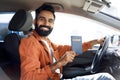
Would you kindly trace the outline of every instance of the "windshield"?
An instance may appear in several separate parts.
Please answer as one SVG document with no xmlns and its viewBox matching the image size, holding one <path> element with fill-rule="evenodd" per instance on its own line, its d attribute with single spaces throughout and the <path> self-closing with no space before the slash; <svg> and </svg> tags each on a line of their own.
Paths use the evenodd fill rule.
<svg viewBox="0 0 120 80">
<path fill-rule="evenodd" d="M 88 41 L 93 39 L 97 39 L 103 37 L 105 37 L 107 35 L 120 34 L 120 31 L 105 24 L 98 22 L 94 20 L 93 20 L 83 17 L 75 15 L 60 13 L 56 13 L 56 18 L 53 32 L 52 33 L 50 36 L 50 37 L 53 41 L 62 44 L 60 43 L 66 44 L 70 44 L 70 36 L 73 35 L 77 35 L 82 36 L 82 38 L 83 42 Z"/>
</svg>

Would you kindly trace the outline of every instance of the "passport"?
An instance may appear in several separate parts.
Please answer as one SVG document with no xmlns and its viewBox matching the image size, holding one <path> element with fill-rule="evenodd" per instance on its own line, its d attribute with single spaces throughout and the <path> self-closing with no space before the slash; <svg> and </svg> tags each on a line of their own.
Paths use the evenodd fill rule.
<svg viewBox="0 0 120 80">
<path fill-rule="evenodd" d="M 82 54 L 82 37 L 80 36 L 71 36 L 71 43 L 72 49 L 75 53 L 76 51 L 76 54 Z"/>
</svg>

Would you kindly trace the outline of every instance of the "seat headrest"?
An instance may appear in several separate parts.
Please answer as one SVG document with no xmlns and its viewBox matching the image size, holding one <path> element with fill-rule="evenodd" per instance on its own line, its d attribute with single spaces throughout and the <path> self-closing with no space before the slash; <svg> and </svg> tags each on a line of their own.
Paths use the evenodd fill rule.
<svg viewBox="0 0 120 80">
<path fill-rule="evenodd" d="M 9 24 L 8 29 L 14 31 L 31 31 L 29 30 L 33 29 L 33 18 L 30 12 L 28 11 L 26 11 L 22 9 L 18 10 L 12 18 Z"/>
</svg>

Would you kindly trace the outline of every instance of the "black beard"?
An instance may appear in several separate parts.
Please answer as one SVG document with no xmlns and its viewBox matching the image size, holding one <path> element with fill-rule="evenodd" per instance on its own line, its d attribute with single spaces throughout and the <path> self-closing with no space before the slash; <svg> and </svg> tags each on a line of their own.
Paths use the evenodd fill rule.
<svg viewBox="0 0 120 80">
<path fill-rule="evenodd" d="M 52 32 L 53 28 L 49 27 L 51 26 L 40 25 L 39 28 L 37 25 L 35 28 L 36 32 L 41 36 L 46 37 L 47 36 Z M 40 28 L 47 28 L 49 30 L 47 31 L 46 31 Z"/>
</svg>

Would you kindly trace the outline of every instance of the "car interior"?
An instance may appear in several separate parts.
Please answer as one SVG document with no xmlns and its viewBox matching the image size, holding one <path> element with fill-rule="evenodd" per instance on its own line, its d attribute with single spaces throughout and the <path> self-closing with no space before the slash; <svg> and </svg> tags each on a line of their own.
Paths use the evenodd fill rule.
<svg viewBox="0 0 120 80">
<path fill-rule="evenodd" d="M 109 37 L 106 37 L 105 41 L 102 47 L 101 45 L 97 51 L 92 50 L 84 53 L 85 54 L 81 56 L 81 55 L 76 57 L 73 63 L 70 63 L 63 67 L 63 79 L 67 79 L 76 77 L 77 76 L 81 76 L 89 74 L 93 74 L 98 72 L 105 71 L 102 67 L 98 67 L 101 65 L 101 63 L 100 63 L 107 50 L 108 47 Z M 5 64 L 2 68 L 5 73 L 13 80 L 19 80 L 20 78 L 20 64 L 19 47 L 20 41 L 22 37 L 24 37 L 25 36 L 21 36 L 15 33 L 11 33 L 5 36 L 3 46 L 4 44 L 4 48 L 5 54 L 9 57 L 7 57 L 8 59 L 9 60 L 4 63 Z M 18 10 L 12 18 L 9 24 L 8 29 L 14 31 L 28 31 L 30 32 L 33 28 L 32 23 L 33 19 L 31 13 L 27 11 L 23 10 L 19 9 L 21 10 Z M 89 60 L 86 60 L 86 56 L 87 54 L 87 59 Z M 107 72 L 109 71 L 110 73 L 110 70 L 107 70 Z M 107 65 L 104 66 L 105 68 Z M 103 67 L 103 63 L 102 62 L 102 64 Z M 92 54 L 89 53 L 94 53 Z"/>
<path fill-rule="evenodd" d="M 56 12 L 61 12 L 66 13 L 73 14 L 85 17 L 90 19 L 95 20 L 110 26 L 119 30 L 120 28 L 120 19 L 119 19 L 115 17 L 111 17 L 111 15 L 109 15 L 101 11 L 102 8 L 106 6 L 108 9 L 110 6 L 110 2 L 106 0 L 64 0 L 60 1 L 52 0 L 49 1 L 45 0 L 36 0 L 32 1 L 26 0 L 13 0 L 9 1 L 5 0 L 1 0 L 0 3 L 0 13 L 4 14 L 5 13 L 14 13 L 13 17 L 10 20 L 8 25 L 7 26 L 10 33 L 5 35 L 4 39 L 0 42 L 0 66 L 3 72 L 3 73 L 1 71 L 1 75 L 4 74 L 7 75 L 8 79 L 7 79 L 3 76 L 0 76 L 0 80 L 3 79 L 8 80 L 20 80 L 20 63 L 19 46 L 21 38 L 26 37 L 25 35 L 21 35 L 16 33 L 17 32 L 27 32 L 28 35 L 34 28 L 33 23 L 33 17 L 31 13 L 33 11 L 37 8 L 44 3 L 46 4 L 50 4 L 55 8 Z M 120 73 L 120 56 L 118 50 L 114 50 L 108 46 L 110 38 L 113 42 L 112 38 L 114 35 L 112 37 L 110 36 L 105 36 L 105 40 L 103 45 L 97 46 L 97 51 L 96 48 L 85 52 L 81 55 L 77 56 L 72 63 L 69 63 L 65 66 L 63 66 L 63 79 L 69 79 L 73 78 L 77 76 L 81 76 L 85 75 L 98 73 L 101 72 L 107 72 L 111 74 L 118 80 L 120 79 L 119 75 Z"/>
</svg>

